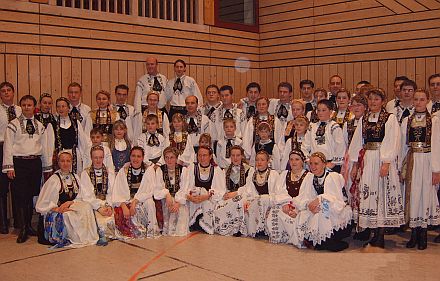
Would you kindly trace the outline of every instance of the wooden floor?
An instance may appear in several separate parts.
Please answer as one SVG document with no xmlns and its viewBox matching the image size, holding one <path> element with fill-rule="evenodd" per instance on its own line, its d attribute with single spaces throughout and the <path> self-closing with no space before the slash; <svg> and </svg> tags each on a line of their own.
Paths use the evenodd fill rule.
<svg viewBox="0 0 440 281">
<path fill-rule="evenodd" d="M 187 237 L 163 237 L 155 239 L 134 240 L 126 242 L 113 241 L 106 247 L 95 246 L 77 249 L 68 248 L 53 250 L 37 243 L 35 236 L 22 245 L 15 244 L 16 234 L 0 235 L 0 280 L 4 281 L 15 280 L 95 280 L 252 280 L 387 280 L 436 280 L 440 280 L 440 244 L 429 243 L 427 251 L 403 248 L 409 233 L 387 236 L 386 249 L 363 249 L 360 242 L 350 240 L 350 249 L 340 253 L 319 252 L 311 250 L 300 250 L 288 245 L 274 245 L 263 239 L 259 239 L 213 236 L 196 232 Z M 433 240 L 437 232 L 429 232 L 429 241 Z"/>
</svg>

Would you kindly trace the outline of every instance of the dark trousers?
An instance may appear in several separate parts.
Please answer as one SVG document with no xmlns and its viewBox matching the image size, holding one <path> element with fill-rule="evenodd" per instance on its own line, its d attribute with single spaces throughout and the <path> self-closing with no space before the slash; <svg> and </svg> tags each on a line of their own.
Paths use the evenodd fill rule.
<svg viewBox="0 0 440 281">
<path fill-rule="evenodd" d="M 9 224 L 7 216 L 7 205 L 8 207 L 7 200 L 7 196 L 9 189 L 10 181 L 8 177 L 7 178 L 7 173 L 0 173 L 0 209 L 1 207 L 0 214 L 0 225 L 6 228 L 10 225 Z M 4 166 L 3 165 L 3 143 L 0 143 L 0 167 Z M 13 214 L 12 216 L 15 218 L 17 213 L 15 204 L 12 204 Z M 17 227 L 16 221 L 14 219 L 14 227 Z"/>
<path fill-rule="evenodd" d="M 13 158 L 14 165 L 15 177 L 11 184 L 11 190 L 13 203 L 16 205 L 17 211 L 17 217 L 20 229 L 26 226 L 30 226 L 33 212 L 33 197 L 39 195 L 42 175 L 42 163 L 40 158 L 32 159 Z"/>
</svg>

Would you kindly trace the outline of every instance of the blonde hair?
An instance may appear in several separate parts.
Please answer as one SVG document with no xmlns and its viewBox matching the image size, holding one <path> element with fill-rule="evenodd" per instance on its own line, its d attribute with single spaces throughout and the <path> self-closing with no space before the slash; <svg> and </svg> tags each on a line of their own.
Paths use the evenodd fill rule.
<svg viewBox="0 0 440 281">
<path fill-rule="evenodd" d="M 121 128 L 125 130 L 124 139 L 127 145 L 127 149 L 128 147 L 130 150 L 131 144 L 131 143 L 129 139 L 128 138 L 127 130 L 127 126 L 124 121 L 120 120 L 117 120 L 113 125 L 112 134 L 110 138 L 109 139 L 109 146 L 110 150 L 113 150 L 115 147 L 115 129 L 119 129 Z"/>
</svg>

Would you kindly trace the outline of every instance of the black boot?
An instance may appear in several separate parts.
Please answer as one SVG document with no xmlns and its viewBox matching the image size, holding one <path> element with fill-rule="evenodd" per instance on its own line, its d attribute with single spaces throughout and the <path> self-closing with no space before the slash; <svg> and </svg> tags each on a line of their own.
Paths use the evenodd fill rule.
<svg viewBox="0 0 440 281">
<path fill-rule="evenodd" d="M 377 233 L 369 243 L 371 246 L 376 247 L 384 248 L 384 236 L 385 230 L 383 227 L 379 227 L 378 229 L 377 227 Z"/>
<path fill-rule="evenodd" d="M 26 229 L 29 236 L 37 236 L 37 232 L 36 230 L 32 228 L 32 223 L 31 225 L 33 214 L 33 207 L 32 203 L 28 206 L 27 215 L 27 219 Z"/>
<path fill-rule="evenodd" d="M 372 229 L 371 231 L 373 235 L 373 236 L 368 242 L 363 245 L 365 247 L 367 247 L 370 243 L 374 243 L 376 242 L 378 237 L 378 233 L 379 229 L 377 228 Z"/>
<path fill-rule="evenodd" d="M 39 216 L 38 225 L 37 229 L 38 243 L 44 245 L 53 245 L 45 238 L 44 221 L 44 216 L 40 215 Z"/>
<path fill-rule="evenodd" d="M 7 217 L 7 199 L 6 194 L 0 196 L 0 234 L 8 234 L 9 232 L 9 225 Z"/>
<path fill-rule="evenodd" d="M 28 240 L 27 226 L 26 228 L 27 220 L 26 216 L 27 211 L 25 207 L 24 209 L 21 205 L 18 209 L 17 207 L 17 222 L 19 223 L 20 227 L 19 233 L 16 242 L 19 243 L 23 243 Z"/>
<path fill-rule="evenodd" d="M 420 228 L 419 231 L 418 248 L 420 250 L 425 250 L 427 247 L 427 228 Z"/>
<path fill-rule="evenodd" d="M 434 242 L 436 243 L 440 243 L 440 233 L 436 238 L 435 236 Z"/>
<path fill-rule="evenodd" d="M 371 229 L 368 228 L 360 232 L 355 233 L 353 237 L 354 240 L 364 241 L 368 241 L 370 238 L 371 233 Z"/>
<path fill-rule="evenodd" d="M 411 236 L 410 240 L 406 243 L 406 248 L 414 248 L 416 245 L 419 239 L 419 228 L 411 228 Z"/>
</svg>

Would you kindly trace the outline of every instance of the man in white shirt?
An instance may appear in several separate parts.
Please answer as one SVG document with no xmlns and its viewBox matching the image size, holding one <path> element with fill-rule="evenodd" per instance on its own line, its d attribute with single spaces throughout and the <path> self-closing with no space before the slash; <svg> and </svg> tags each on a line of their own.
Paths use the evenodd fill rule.
<svg viewBox="0 0 440 281">
<path fill-rule="evenodd" d="M 278 86 L 278 91 L 279 99 L 274 99 L 276 98 L 270 100 L 269 109 L 269 113 L 276 116 L 282 123 L 286 123 L 293 119 L 292 109 L 290 104 L 293 94 L 293 88 L 291 84 L 287 82 L 281 82 Z"/>
<path fill-rule="evenodd" d="M 185 103 L 187 97 L 191 96 L 195 96 L 198 102 L 198 106 L 203 106 L 203 98 L 201 94 L 200 90 L 194 78 L 185 75 L 186 69 L 186 64 L 182 59 L 177 59 L 174 64 L 175 77 L 169 80 L 166 86 L 165 91 L 166 100 L 170 102 L 169 120 L 172 120 L 172 116 L 176 113 L 186 114 Z"/>
<path fill-rule="evenodd" d="M 316 106 L 316 102 L 313 95 L 314 93 L 314 82 L 310 80 L 302 80 L 301 82 L 300 80 L 300 85 L 301 97 L 305 104 L 305 110 L 304 115 L 307 115 L 308 112 L 313 111 L 313 110 Z"/>
<path fill-rule="evenodd" d="M 74 121 L 79 120 L 84 129 L 87 117 L 88 116 L 91 109 L 88 105 L 84 104 L 81 102 L 82 92 L 82 87 L 79 83 L 75 82 L 73 82 L 69 84 L 68 89 L 68 94 L 67 96 L 69 100 L 71 107 L 70 113 L 69 114 L 72 118 Z"/>
<path fill-rule="evenodd" d="M 431 75 L 428 80 L 429 89 L 431 100 L 428 104 L 428 111 L 432 114 L 436 113 L 436 112 L 440 111 L 440 73 L 436 73 L 436 74 Z"/>
<path fill-rule="evenodd" d="M 391 112 L 395 107 L 399 106 L 400 102 L 400 96 L 401 92 L 400 91 L 400 87 L 403 82 L 404 81 L 409 79 L 408 77 L 404 76 L 396 76 L 394 80 L 394 89 L 393 87 L 395 98 L 391 100 L 387 103 L 385 108 L 387 112 Z"/>
<path fill-rule="evenodd" d="M 252 117 L 254 117 L 257 113 L 256 105 L 256 101 L 260 98 L 261 91 L 261 87 L 258 83 L 254 82 L 250 82 L 246 87 L 247 97 L 240 99 L 238 106 L 243 112 L 248 120 Z"/>
<path fill-rule="evenodd" d="M 166 103 L 166 99 L 164 91 L 167 83 L 167 78 L 162 74 L 158 72 L 158 62 L 157 58 L 151 57 L 146 59 L 146 65 L 147 73 L 138 79 L 136 86 L 135 95 L 134 101 L 135 111 L 141 113 L 147 108 L 147 96 L 149 92 L 154 91 L 159 93 L 159 100 L 158 107 L 161 108 L 165 107 Z"/>
<path fill-rule="evenodd" d="M 221 105 L 220 98 L 220 93 L 219 95 L 220 90 L 217 85 L 212 84 L 212 85 L 207 86 L 205 94 L 206 98 L 206 102 L 201 108 L 202 113 L 208 117 L 212 122 L 215 122 L 214 118 L 215 112 Z"/>
<path fill-rule="evenodd" d="M 7 82 L 0 83 L 0 97 L 2 102 L 0 108 L 0 165 L 3 166 L 3 155 L 4 133 L 10 121 L 21 115 L 21 107 L 14 105 L 15 96 L 14 94 L 15 92 L 14 87 L 11 83 Z M 9 231 L 9 224 L 7 218 L 7 195 L 9 188 L 9 179 L 5 173 L 0 173 L 0 234 L 7 234 Z M 13 204 L 13 213 L 14 219 L 16 216 L 16 209 Z M 17 227 L 16 220 L 14 220 L 14 226 Z"/>
<path fill-rule="evenodd" d="M 413 114 L 415 109 L 413 104 L 414 100 L 414 95 L 415 91 L 417 88 L 417 86 L 415 82 L 411 80 L 406 80 L 401 83 L 400 88 L 400 94 L 399 105 L 398 105 L 392 109 L 390 113 L 393 113 L 396 117 L 399 123 L 400 124 L 401 124 L 404 118 Z"/>
<path fill-rule="evenodd" d="M 217 139 L 215 132 L 214 126 L 207 116 L 202 114 L 198 107 L 198 102 L 196 96 L 188 96 L 185 100 L 187 113 L 185 117 L 186 119 L 188 134 L 189 137 L 194 146 L 194 149 L 197 150 L 199 143 L 199 139 L 201 134 L 205 133 L 209 133 L 213 141 Z"/>
<path fill-rule="evenodd" d="M 337 107 L 336 106 L 336 96 L 338 92 L 343 86 L 343 81 L 341 76 L 337 75 L 334 75 L 330 77 L 328 86 L 329 90 L 328 95 L 328 100 L 330 100 L 333 104 L 333 108 Z"/>
<path fill-rule="evenodd" d="M 224 135 L 225 135 L 223 121 L 226 119 L 234 119 L 236 128 L 236 136 L 242 138 L 247 124 L 247 120 L 242 110 L 238 108 L 236 104 L 233 103 L 233 89 L 230 85 L 225 85 L 220 88 L 220 95 L 222 103 L 220 107 L 215 111 L 213 121 L 216 128 L 217 134 L 218 139 L 223 139 Z"/>
</svg>

